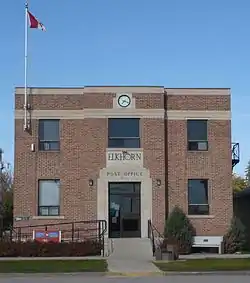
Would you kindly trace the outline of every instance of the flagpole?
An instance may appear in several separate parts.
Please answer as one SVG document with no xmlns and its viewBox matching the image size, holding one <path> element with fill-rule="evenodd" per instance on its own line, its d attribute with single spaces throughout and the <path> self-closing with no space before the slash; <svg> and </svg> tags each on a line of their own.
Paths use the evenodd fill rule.
<svg viewBox="0 0 250 283">
<path fill-rule="evenodd" d="M 25 48 L 24 52 L 25 52 L 24 73 L 24 89 L 25 87 L 24 94 L 24 128 L 25 132 L 28 128 L 27 119 L 27 110 L 28 106 L 27 105 L 28 101 L 27 96 L 27 77 L 28 59 L 28 0 L 26 0 L 25 5 L 25 44 L 24 48 Z"/>
</svg>

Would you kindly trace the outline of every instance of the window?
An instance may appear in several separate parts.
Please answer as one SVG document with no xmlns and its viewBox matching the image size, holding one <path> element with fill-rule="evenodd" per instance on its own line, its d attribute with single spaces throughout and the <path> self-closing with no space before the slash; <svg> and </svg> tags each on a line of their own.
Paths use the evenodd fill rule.
<svg viewBox="0 0 250 283">
<path fill-rule="evenodd" d="M 188 180 L 188 214 L 191 215 L 205 215 L 209 214 L 208 192 L 208 180 L 204 179 L 190 179 L 192 180 Z"/>
<path fill-rule="evenodd" d="M 41 216 L 58 216 L 60 212 L 60 181 L 58 180 L 39 180 L 38 197 L 38 215 Z"/>
<path fill-rule="evenodd" d="M 207 120 L 188 120 L 187 123 L 187 132 L 188 146 L 188 150 L 191 151 L 206 151 L 208 150 L 208 146 L 207 127 Z"/>
<path fill-rule="evenodd" d="M 108 120 L 108 147 L 111 148 L 139 148 L 140 146 L 140 119 L 134 118 L 112 118 Z"/>
<path fill-rule="evenodd" d="M 59 124 L 59 120 L 39 120 L 39 150 L 44 151 L 59 151 L 60 149 L 60 141 Z"/>
</svg>

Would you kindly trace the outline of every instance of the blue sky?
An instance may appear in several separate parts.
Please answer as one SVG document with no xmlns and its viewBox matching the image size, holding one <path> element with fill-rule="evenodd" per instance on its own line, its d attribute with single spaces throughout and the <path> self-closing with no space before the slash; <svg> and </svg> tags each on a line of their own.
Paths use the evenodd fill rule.
<svg viewBox="0 0 250 283">
<path fill-rule="evenodd" d="M 240 142 L 241 148 L 241 163 L 237 165 L 236 172 L 243 173 L 250 155 L 248 124 L 250 120 L 249 106 L 250 102 L 249 90 L 250 74 L 250 0 L 171 0 L 30 0 L 30 11 L 48 28 L 46 33 L 36 30 L 29 31 L 29 72 L 28 81 L 30 86 L 73 86 L 96 85 L 163 85 L 167 87 L 230 87 L 232 91 L 233 129 L 232 140 Z M 6 151 L 4 156 L 7 161 L 13 162 L 14 142 L 14 87 L 24 85 L 24 0 L 9 0 L 1 2 L 0 17 L 1 34 L 0 55 L 0 90 L 1 94 L 0 113 L 0 129 L 1 133 L 0 146 Z"/>
</svg>

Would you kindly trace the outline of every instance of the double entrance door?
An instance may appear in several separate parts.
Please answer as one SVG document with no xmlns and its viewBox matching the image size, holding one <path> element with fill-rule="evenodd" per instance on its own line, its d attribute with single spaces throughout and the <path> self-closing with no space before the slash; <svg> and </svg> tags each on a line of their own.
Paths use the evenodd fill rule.
<svg viewBox="0 0 250 283">
<path fill-rule="evenodd" d="M 117 183 L 111 182 L 113 183 L 109 183 L 109 238 L 120 238 L 141 237 L 141 214 L 140 191 L 140 183 L 124 182 Z"/>
</svg>

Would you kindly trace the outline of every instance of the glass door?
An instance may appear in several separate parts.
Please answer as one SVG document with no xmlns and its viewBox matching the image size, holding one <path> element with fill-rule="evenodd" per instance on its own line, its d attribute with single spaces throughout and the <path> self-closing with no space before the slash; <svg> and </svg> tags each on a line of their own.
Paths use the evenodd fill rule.
<svg viewBox="0 0 250 283">
<path fill-rule="evenodd" d="M 141 217 L 140 212 L 141 208 L 140 199 L 140 183 L 109 183 L 109 237 L 114 238 L 119 238 L 123 237 L 127 238 L 130 237 L 141 237 Z"/>
</svg>

